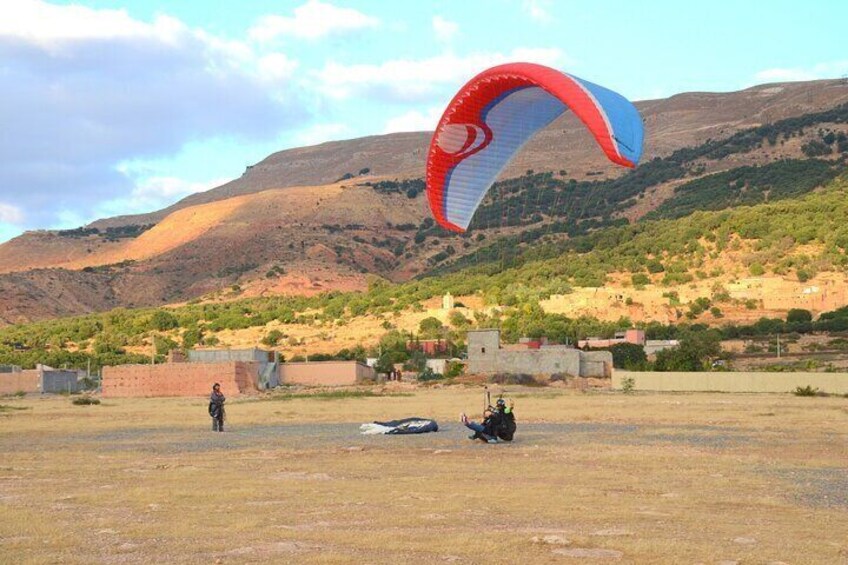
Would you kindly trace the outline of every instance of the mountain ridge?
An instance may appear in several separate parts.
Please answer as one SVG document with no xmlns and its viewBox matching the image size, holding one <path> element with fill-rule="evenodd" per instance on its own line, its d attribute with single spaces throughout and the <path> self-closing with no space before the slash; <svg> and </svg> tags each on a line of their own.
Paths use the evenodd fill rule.
<svg viewBox="0 0 848 565">
<path fill-rule="evenodd" d="M 276 152 L 247 168 L 242 176 L 210 190 L 190 195 L 162 210 L 150 213 L 100 219 L 91 223 L 90 227 L 104 228 L 132 224 L 154 223 L 179 208 L 248 193 L 290 186 L 311 186 L 332 184 L 347 174 L 355 174 L 366 168 L 378 179 L 422 177 L 432 131 L 396 133 L 329 142 Z M 667 154 L 682 146 L 699 143 L 715 135 L 723 137 L 742 129 L 831 106 L 848 100 L 848 80 L 820 80 L 815 81 L 763 84 L 728 93 L 698 92 L 676 94 L 668 98 L 635 102 L 645 122 L 646 136 L 643 161 Z M 564 161 L 580 175 L 597 168 L 607 175 L 617 175 L 623 172 L 605 161 L 595 149 L 583 127 L 569 111 L 537 134 L 502 174 L 501 179 L 517 176 L 529 169 L 553 171 L 563 167 Z M 670 118 L 680 113 L 715 112 L 718 121 L 706 127 L 691 128 L 692 118 L 689 114 L 676 125 Z M 740 106 L 738 98 L 751 99 L 752 94 L 761 100 L 753 109 Z M 682 134 L 689 136 L 683 140 L 669 140 Z M 778 95 L 783 104 L 771 103 Z"/>
<path fill-rule="evenodd" d="M 579 123 L 566 116 L 538 135 L 506 173 L 498 196 L 494 190 L 478 211 L 476 232 L 459 238 L 432 226 L 421 182 L 413 179 L 425 156 L 413 152 L 430 134 L 397 134 L 367 137 L 357 152 L 355 142 L 335 142 L 275 153 L 247 171 L 242 178 L 192 198 L 192 205 L 176 203 L 165 217 L 136 216 L 132 224 L 95 223 L 84 229 L 29 233 L 0 246 L 0 286 L 22 289 L 0 297 L 6 323 L 126 306 L 150 306 L 182 302 L 204 296 L 291 294 L 312 294 L 333 290 L 364 289 L 373 275 L 400 282 L 474 253 L 503 238 L 535 231 L 544 239 L 568 237 L 618 222 L 633 221 L 654 210 L 695 179 L 735 169 L 809 160 L 806 149 L 821 136 L 815 127 L 793 126 L 780 134 L 763 130 L 762 124 L 787 122 L 785 118 L 815 116 L 848 101 L 848 85 L 836 80 L 754 87 L 731 95 L 696 93 L 642 103 L 649 135 L 646 161 L 631 174 L 607 164 Z M 296 174 L 284 178 L 297 156 L 303 175 L 322 174 L 339 182 L 315 186 L 285 186 Z M 841 114 L 815 123 L 841 135 L 848 130 Z M 43 297 L 59 294 L 68 297 L 66 310 Z M 838 151 L 825 157 L 834 169 L 845 163 Z M 549 205 L 531 211 L 526 202 L 541 202 L 546 189 Z M 581 209 L 571 203 L 575 189 L 585 194 Z M 386 143 L 394 152 L 375 166 L 374 154 L 388 151 Z M 397 175 L 379 173 L 384 163 L 390 163 Z M 339 159 L 335 169 L 325 167 L 332 158 Z M 407 170 L 410 181 L 395 182 Z M 524 205 L 509 207 L 510 198 Z M 769 115 L 784 119 L 764 122 Z"/>
</svg>

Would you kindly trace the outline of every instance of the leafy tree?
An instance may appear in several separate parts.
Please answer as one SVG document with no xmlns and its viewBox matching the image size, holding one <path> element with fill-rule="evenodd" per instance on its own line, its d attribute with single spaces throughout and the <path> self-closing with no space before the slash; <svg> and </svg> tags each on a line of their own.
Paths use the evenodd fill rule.
<svg viewBox="0 0 848 565">
<path fill-rule="evenodd" d="M 203 342 L 203 330 L 198 326 L 190 327 L 183 331 L 182 336 L 182 347 L 185 351 Z M 210 343 L 209 345 L 214 345 Z"/>
<path fill-rule="evenodd" d="M 161 309 L 156 309 L 151 318 L 151 328 L 158 331 L 165 331 L 176 328 L 180 325 L 176 317 L 169 311 Z"/>
<path fill-rule="evenodd" d="M 378 358 L 374 366 L 375 371 L 379 374 L 388 374 L 394 369 L 394 365 L 395 361 L 391 352 L 386 352 Z"/>
<path fill-rule="evenodd" d="M 460 311 L 455 310 L 450 312 L 449 317 L 448 315 L 449 322 L 453 327 L 460 330 L 468 328 L 470 325 L 470 320 L 464 316 Z"/>
<path fill-rule="evenodd" d="M 269 347 L 273 347 L 277 346 L 280 340 L 285 337 L 285 334 L 281 331 L 277 329 L 273 329 L 265 335 L 261 341 L 263 344 Z"/>
<path fill-rule="evenodd" d="M 404 369 L 412 371 L 418 373 L 422 372 L 425 368 L 427 359 L 423 352 L 415 350 L 411 355 L 409 359 L 404 363 Z"/>
<path fill-rule="evenodd" d="M 153 338 L 153 343 L 156 354 L 162 356 L 167 355 L 172 350 L 178 348 L 178 343 L 174 340 L 166 336 L 154 335 Z"/>
<path fill-rule="evenodd" d="M 801 309 L 790 309 L 787 314 L 786 319 L 787 323 L 803 323 L 812 321 L 812 314 L 809 310 Z"/>
<path fill-rule="evenodd" d="M 115 335 L 117 334 L 102 333 L 93 341 L 93 350 L 96 355 L 117 354 L 124 354 L 124 349 L 123 348 L 126 344 L 126 340 L 125 336 Z"/>
<path fill-rule="evenodd" d="M 647 357 L 643 347 L 639 345 L 630 343 L 619 343 L 611 346 L 609 349 L 613 356 L 613 367 L 629 370 L 639 370 L 644 368 L 647 364 Z"/>
<path fill-rule="evenodd" d="M 444 336 L 444 329 L 445 329 L 440 320 L 434 317 L 427 317 L 422 320 L 419 325 L 419 332 L 424 339 L 436 339 Z"/>
<path fill-rule="evenodd" d="M 690 331 L 683 334 L 677 347 L 658 352 L 655 363 L 655 371 L 694 371 L 709 370 L 710 361 L 720 356 L 721 352 L 720 340 L 722 335 L 717 330 L 701 331 Z"/>
</svg>

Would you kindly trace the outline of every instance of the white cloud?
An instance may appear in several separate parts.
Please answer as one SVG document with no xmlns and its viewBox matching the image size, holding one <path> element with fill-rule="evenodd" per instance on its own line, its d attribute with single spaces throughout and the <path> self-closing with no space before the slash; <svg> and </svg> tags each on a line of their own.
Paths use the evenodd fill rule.
<svg viewBox="0 0 848 565">
<path fill-rule="evenodd" d="M 432 24 L 437 40 L 443 43 L 447 43 L 454 39 L 459 31 L 459 25 L 455 22 L 446 19 L 438 15 L 433 17 Z"/>
<path fill-rule="evenodd" d="M 377 65 L 344 65 L 331 62 L 315 74 L 319 83 L 318 87 L 325 95 L 335 98 L 348 98 L 354 96 L 369 96 L 397 102 L 409 102 L 426 100 L 445 85 L 457 87 L 488 67 L 513 61 L 532 62 L 554 66 L 558 66 L 567 60 L 563 52 L 556 48 L 534 49 L 524 48 L 513 50 L 510 54 L 492 53 L 476 54 L 465 57 L 447 54 L 421 60 L 393 60 Z"/>
<path fill-rule="evenodd" d="M 188 195 L 209 190 L 225 183 L 231 179 L 221 178 L 201 182 L 166 176 L 152 176 L 133 180 L 134 186 L 126 195 L 98 203 L 93 217 L 105 217 L 137 213 L 141 211 L 157 210 L 168 206 Z M 64 210 L 60 215 L 61 220 L 58 224 L 62 227 L 82 225 L 92 220 L 92 217 L 84 217 Z M 132 172 L 127 175 L 133 177 Z"/>
<path fill-rule="evenodd" d="M 388 120 L 384 128 L 383 133 L 389 133 L 419 131 L 434 131 L 444 109 L 437 107 L 432 107 L 423 113 L 416 110 L 412 110 Z"/>
<path fill-rule="evenodd" d="M 261 18 L 256 25 L 249 30 L 249 36 L 253 39 L 260 42 L 266 42 L 281 36 L 290 36 L 303 39 L 317 39 L 334 34 L 375 27 L 379 24 L 379 20 L 351 8 L 342 8 L 317 0 L 310 0 L 293 10 L 294 17 L 288 17 L 276 15 L 268 15 Z"/>
<path fill-rule="evenodd" d="M 195 193 L 205 191 L 225 183 L 228 179 L 216 179 L 212 181 L 204 182 L 194 182 L 172 177 L 152 177 L 137 184 L 132 193 L 133 197 L 141 199 L 162 199 L 170 201 Z"/>
<path fill-rule="evenodd" d="M 155 38 L 172 40 L 184 30 L 184 26 L 172 18 L 160 16 L 152 26 L 132 19 L 125 10 L 97 10 L 77 5 L 59 6 L 45 3 L 39 0 L 13 0 L 4 4 L 0 14 L 0 36 L 17 38 L 26 42 L 45 46 L 63 42 L 96 39 L 137 38 Z"/>
<path fill-rule="evenodd" d="M 24 220 L 24 213 L 22 209 L 18 207 L 5 203 L 0 202 L 0 223 L 17 224 L 15 225 L 22 224 Z"/>
<path fill-rule="evenodd" d="M 525 13 L 532 19 L 540 23 L 550 23 L 553 19 L 550 12 L 553 3 L 549 0 L 523 0 L 522 7 Z"/>
<path fill-rule="evenodd" d="M 848 60 L 844 61 L 836 61 L 817 64 L 812 67 L 806 68 L 774 68 L 761 71 L 755 74 L 754 79 L 756 84 L 771 82 L 782 82 L 803 81 L 833 78 L 838 78 L 848 74 Z"/>
<path fill-rule="evenodd" d="M 269 81 L 279 81 L 291 78 L 298 66 L 298 62 L 289 58 L 284 53 L 271 53 L 259 59 L 258 66 L 259 73 L 262 78 Z"/>
<path fill-rule="evenodd" d="M 296 143 L 303 146 L 316 145 L 321 143 L 340 139 L 350 132 L 349 128 L 346 124 L 340 123 L 325 123 L 313 125 L 298 133 L 295 139 Z"/>
<path fill-rule="evenodd" d="M 134 180 L 115 167 L 118 163 L 173 155 L 188 143 L 215 137 L 250 142 L 270 141 L 306 122 L 310 115 L 291 78 L 298 63 L 282 53 L 257 52 L 254 46 L 190 28 L 173 17 L 159 16 L 151 23 L 135 20 L 122 10 L 99 10 L 75 5 L 61 6 L 35 0 L 4 2 L 0 8 L 0 192 L 0 201 L 14 198 L 29 226 L 39 227 L 76 218 L 90 219 L 101 202 L 130 197 L 144 202 L 143 194 L 134 193 Z M 185 195 L 191 188 L 161 181 L 147 190 Z"/>
</svg>

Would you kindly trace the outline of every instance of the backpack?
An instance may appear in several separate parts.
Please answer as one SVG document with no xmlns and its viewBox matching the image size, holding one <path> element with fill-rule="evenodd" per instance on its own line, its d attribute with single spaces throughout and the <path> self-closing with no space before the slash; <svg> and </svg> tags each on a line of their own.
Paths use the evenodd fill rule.
<svg viewBox="0 0 848 565">
<path fill-rule="evenodd" d="M 502 414 L 500 424 L 497 431 L 497 436 L 504 441 L 512 441 L 517 427 L 515 420 L 514 414 L 511 410 Z"/>
</svg>

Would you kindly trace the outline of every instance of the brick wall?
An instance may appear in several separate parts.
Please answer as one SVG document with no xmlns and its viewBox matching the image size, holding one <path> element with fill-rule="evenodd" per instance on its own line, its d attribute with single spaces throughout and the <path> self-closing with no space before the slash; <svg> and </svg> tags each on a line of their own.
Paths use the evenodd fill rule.
<svg viewBox="0 0 848 565">
<path fill-rule="evenodd" d="M 227 397 L 257 391 L 256 381 L 258 364 L 251 362 L 232 361 L 219 363 L 180 363 L 153 365 L 126 365 L 103 368 L 102 383 L 102 397 L 147 397 L 170 396 L 206 396 L 210 394 L 212 386 L 215 382 L 220 383 L 223 394 Z"/>
<path fill-rule="evenodd" d="M 10 395 L 20 391 L 31 393 L 40 391 L 40 380 L 38 371 L 34 370 L 25 370 L 20 372 L 6 373 L 0 373 L 0 395 Z"/>
<path fill-rule="evenodd" d="M 337 386 L 352 385 L 361 381 L 375 378 L 374 369 L 353 361 L 327 361 L 324 362 L 283 363 L 280 368 L 280 379 L 283 384 L 300 384 L 314 386 Z"/>
</svg>

